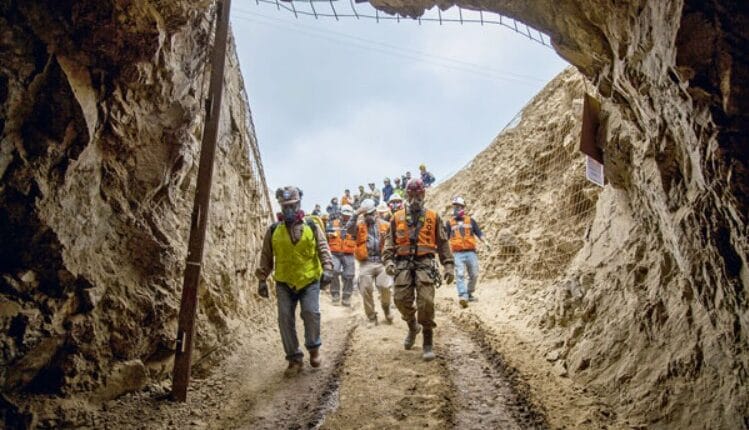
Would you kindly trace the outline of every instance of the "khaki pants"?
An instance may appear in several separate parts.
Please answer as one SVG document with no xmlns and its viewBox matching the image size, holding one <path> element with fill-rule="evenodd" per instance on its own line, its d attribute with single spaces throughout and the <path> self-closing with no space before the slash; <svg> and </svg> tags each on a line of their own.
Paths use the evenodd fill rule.
<svg viewBox="0 0 749 430">
<path fill-rule="evenodd" d="M 390 287 L 391 283 L 391 277 L 385 272 L 383 264 L 379 262 L 364 261 L 360 262 L 359 271 L 359 282 L 358 280 L 359 289 L 363 299 L 365 313 L 368 319 L 373 320 L 377 317 L 374 300 L 374 287 L 378 289 L 380 301 L 384 313 L 388 314 L 389 312 L 391 297 L 391 292 Z"/>
<path fill-rule="evenodd" d="M 435 287 L 433 282 L 426 270 L 416 270 L 402 269 L 396 274 L 394 289 L 394 298 L 395 304 L 402 316 L 403 320 L 409 323 L 416 319 L 423 327 L 427 331 L 431 331 L 436 325 L 434 321 L 434 305 Z"/>
</svg>

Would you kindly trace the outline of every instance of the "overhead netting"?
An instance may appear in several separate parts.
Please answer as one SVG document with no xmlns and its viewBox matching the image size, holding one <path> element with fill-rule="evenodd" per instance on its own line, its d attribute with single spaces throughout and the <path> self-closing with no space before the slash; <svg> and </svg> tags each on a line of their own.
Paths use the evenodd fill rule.
<svg viewBox="0 0 749 430">
<path fill-rule="evenodd" d="M 447 24 L 498 26 L 511 30 L 533 41 L 545 46 L 551 47 L 551 42 L 548 36 L 520 21 L 495 13 L 466 9 L 456 6 L 443 11 L 438 6 L 428 10 L 421 16 L 415 19 L 397 14 L 391 14 L 385 13 L 375 8 L 367 2 L 356 2 L 352 0 L 297 0 L 293 1 L 271 0 L 246 0 L 242 2 L 236 2 L 232 12 L 234 18 L 249 19 L 266 16 L 273 10 L 298 19 L 307 18 L 320 20 L 324 19 L 335 20 L 364 20 L 378 22 L 415 23 L 419 25 L 427 24 L 449 25 Z M 262 11 L 265 15 L 257 14 Z"/>
</svg>

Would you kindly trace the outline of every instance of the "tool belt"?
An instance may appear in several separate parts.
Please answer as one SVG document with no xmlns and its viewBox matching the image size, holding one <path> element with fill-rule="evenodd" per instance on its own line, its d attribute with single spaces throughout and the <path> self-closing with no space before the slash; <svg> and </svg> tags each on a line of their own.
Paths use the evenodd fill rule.
<svg viewBox="0 0 749 430">
<path fill-rule="evenodd" d="M 420 270 L 425 271 L 433 282 L 436 288 L 442 287 L 442 276 L 437 266 L 437 262 L 433 254 L 426 256 L 421 256 L 419 260 L 424 260 L 429 256 L 429 262 L 424 262 L 416 260 L 413 256 L 407 257 L 400 257 L 396 258 L 396 262 L 407 262 L 405 269 L 410 271 L 412 276 L 412 282 L 415 282 L 416 278 L 415 271 Z"/>
</svg>

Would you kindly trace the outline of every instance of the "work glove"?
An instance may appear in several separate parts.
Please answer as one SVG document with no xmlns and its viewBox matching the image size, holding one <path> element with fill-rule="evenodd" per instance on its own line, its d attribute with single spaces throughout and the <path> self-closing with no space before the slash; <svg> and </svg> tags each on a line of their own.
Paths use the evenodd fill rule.
<svg viewBox="0 0 749 430">
<path fill-rule="evenodd" d="M 444 280 L 447 284 L 451 284 L 455 279 L 455 275 L 454 268 L 450 266 L 451 267 L 445 267 L 443 276 Z"/>
<path fill-rule="evenodd" d="M 395 277 L 397 273 L 395 265 L 393 262 L 388 262 L 385 267 L 385 272 L 390 276 L 391 276 Z"/>
<path fill-rule="evenodd" d="M 325 287 L 329 285 L 332 281 L 333 277 L 333 272 L 329 270 L 324 270 L 320 282 L 321 287 Z"/>
<path fill-rule="evenodd" d="M 260 280 L 258 286 L 258 295 L 262 297 L 263 298 L 269 298 L 269 294 L 267 282 L 264 280 Z"/>
</svg>

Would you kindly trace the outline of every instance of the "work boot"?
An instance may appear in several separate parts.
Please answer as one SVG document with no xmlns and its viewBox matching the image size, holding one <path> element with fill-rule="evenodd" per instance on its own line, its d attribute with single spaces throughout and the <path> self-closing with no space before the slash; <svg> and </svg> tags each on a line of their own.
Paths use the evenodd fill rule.
<svg viewBox="0 0 749 430">
<path fill-rule="evenodd" d="M 459 305 L 460 303 L 461 308 L 467 308 L 468 306 L 468 300 L 464 298 L 461 297 L 459 300 Z"/>
<path fill-rule="evenodd" d="M 422 356 L 425 361 L 430 361 L 435 359 L 435 355 L 432 349 L 433 343 L 432 345 L 433 339 L 433 330 L 424 330 L 423 335 L 423 352 Z"/>
<path fill-rule="evenodd" d="M 378 325 L 378 320 L 376 314 L 374 317 L 369 319 L 367 323 L 367 328 L 371 328 Z"/>
<path fill-rule="evenodd" d="M 321 366 L 322 359 L 320 355 L 319 348 L 316 348 L 309 351 L 310 355 L 310 364 L 313 368 L 317 368 Z"/>
<path fill-rule="evenodd" d="M 471 294 L 469 294 L 468 302 L 477 302 L 478 300 L 478 299 L 475 295 Z"/>
<path fill-rule="evenodd" d="M 411 321 L 408 323 L 409 329 L 407 335 L 404 340 L 404 347 L 407 351 L 411 349 L 415 343 L 416 336 L 420 332 L 422 327 L 415 321 Z"/>
<path fill-rule="evenodd" d="M 394 319 L 390 310 L 389 306 L 383 306 L 383 310 L 386 321 L 387 324 L 392 325 Z"/>
<path fill-rule="evenodd" d="M 303 366 L 303 361 L 300 359 L 293 359 L 289 361 L 288 366 L 284 373 L 284 377 L 292 377 L 302 372 Z"/>
<path fill-rule="evenodd" d="M 344 299 L 343 297 L 341 304 L 345 307 L 351 307 L 351 302 L 349 297 L 345 297 Z"/>
</svg>

